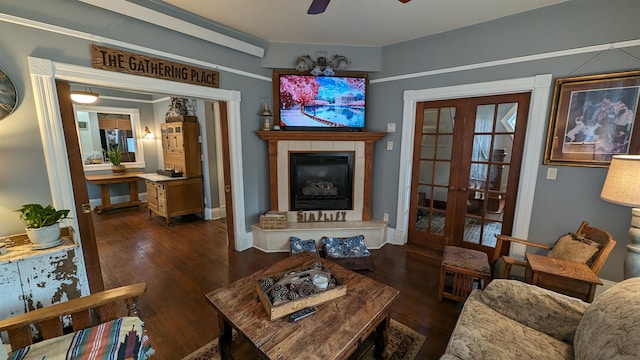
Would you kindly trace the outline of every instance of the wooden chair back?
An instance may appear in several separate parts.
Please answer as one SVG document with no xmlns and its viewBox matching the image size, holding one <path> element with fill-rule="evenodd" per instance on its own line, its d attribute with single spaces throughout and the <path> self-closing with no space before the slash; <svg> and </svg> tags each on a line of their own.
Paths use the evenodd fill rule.
<svg viewBox="0 0 640 360">
<path fill-rule="evenodd" d="M 139 316 L 138 297 L 146 291 L 146 283 L 142 282 L 96 293 L 64 302 L 38 309 L 0 321 L 0 331 L 7 331 L 12 349 L 18 349 L 35 343 L 31 325 L 36 325 L 40 330 L 40 336 L 39 341 L 63 335 L 64 316 L 71 316 L 72 332 L 88 328 L 106 322 L 117 319 L 116 310 L 116 303 L 123 300 L 127 308 L 128 316 Z"/>
<path fill-rule="evenodd" d="M 608 231 L 591 226 L 584 220 L 576 232 L 576 234 L 597 242 L 602 246 L 597 255 L 590 266 L 594 273 L 598 274 L 602 266 L 613 249 L 616 243 L 612 236 Z"/>
</svg>

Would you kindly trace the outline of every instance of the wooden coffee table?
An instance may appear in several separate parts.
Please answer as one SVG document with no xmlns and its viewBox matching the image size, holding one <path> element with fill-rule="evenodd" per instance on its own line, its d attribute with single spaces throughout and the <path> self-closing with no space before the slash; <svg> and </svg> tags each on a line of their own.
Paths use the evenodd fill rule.
<svg viewBox="0 0 640 360">
<path fill-rule="evenodd" d="M 259 356 L 265 359 L 345 359 L 364 350 L 374 343 L 374 354 L 380 359 L 386 342 L 390 316 L 390 306 L 400 291 L 307 252 L 303 252 L 278 262 L 271 266 L 239 280 L 226 287 L 217 289 L 207 294 L 207 298 L 219 313 L 219 342 L 222 360 L 230 358 L 229 350 L 231 339 L 232 327 Z M 342 279 L 347 288 L 347 294 L 336 299 L 316 306 L 316 313 L 293 323 L 289 322 L 287 317 L 271 321 L 257 293 L 256 281 L 269 275 L 307 267 L 316 261 L 322 261 L 325 267 L 329 268 L 336 278 Z"/>
<path fill-rule="evenodd" d="M 595 294 L 596 287 L 602 283 L 598 276 L 585 264 L 553 258 L 545 256 L 527 253 L 526 257 L 533 273 L 532 278 L 532 284 L 567 295 L 579 298 L 584 301 L 588 302 L 592 302 Z"/>
</svg>

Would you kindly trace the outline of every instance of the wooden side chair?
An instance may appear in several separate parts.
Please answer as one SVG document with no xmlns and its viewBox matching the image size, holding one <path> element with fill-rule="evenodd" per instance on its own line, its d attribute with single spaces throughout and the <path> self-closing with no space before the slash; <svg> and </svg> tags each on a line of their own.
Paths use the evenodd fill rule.
<svg viewBox="0 0 640 360">
<path fill-rule="evenodd" d="M 146 290 L 146 283 L 142 282 L 96 293 L 34 310 L 0 321 L 0 331 L 7 331 L 9 342 L 16 358 L 33 359 L 45 359 L 82 358 L 92 356 L 98 358 L 126 350 L 128 355 L 136 359 L 146 358 L 154 353 L 139 316 L 138 299 Z M 127 317 L 118 317 L 117 312 L 122 306 L 126 307 Z M 70 324 L 65 324 L 65 317 L 70 317 Z"/>
<path fill-rule="evenodd" d="M 546 256 L 554 259 L 545 270 L 549 276 L 544 279 L 534 281 L 537 285 L 572 296 L 582 298 L 590 302 L 593 298 L 594 286 L 588 285 L 583 278 L 577 277 L 571 271 L 583 269 L 585 264 L 593 274 L 585 274 L 592 277 L 596 277 L 602 266 L 613 249 L 616 243 L 609 231 L 590 226 L 588 222 L 583 221 L 575 233 L 570 233 L 563 235 L 552 245 L 542 244 L 505 235 L 498 235 L 495 252 L 492 261 L 494 272 L 494 278 L 509 278 L 513 266 L 520 266 L 525 268 L 525 282 L 533 283 L 534 274 L 527 259 L 520 259 L 507 255 L 512 242 L 547 251 Z M 503 270 L 500 274 L 495 273 L 500 259 L 504 264 Z"/>
</svg>

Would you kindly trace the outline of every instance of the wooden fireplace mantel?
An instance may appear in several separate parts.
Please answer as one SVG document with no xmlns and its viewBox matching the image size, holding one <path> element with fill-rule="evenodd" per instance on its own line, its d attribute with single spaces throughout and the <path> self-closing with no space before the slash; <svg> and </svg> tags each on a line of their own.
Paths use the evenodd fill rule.
<svg viewBox="0 0 640 360">
<path fill-rule="evenodd" d="M 257 134 L 264 140 L 270 141 L 293 140 L 324 141 L 369 141 L 374 142 L 383 138 L 388 133 L 384 132 L 351 132 L 329 131 L 257 131 Z"/>
<path fill-rule="evenodd" d="M 371 184 L 373 161 L 373 148 L 374 142 L 383 138 L 388 133 L 384 132 L 343 132 L 321 131 L 256 131 L 257 135 L 264 140 L 268 141 L 270 177 L 270 202 L 271 210 L 278 210 L 278 165 L 277 161 L 278 155 L 278 141 L 363 141 L 365 145 L 364 181 L 363 198 L 362 220 L 365 221 L 371 220 Z"/>
</svg>

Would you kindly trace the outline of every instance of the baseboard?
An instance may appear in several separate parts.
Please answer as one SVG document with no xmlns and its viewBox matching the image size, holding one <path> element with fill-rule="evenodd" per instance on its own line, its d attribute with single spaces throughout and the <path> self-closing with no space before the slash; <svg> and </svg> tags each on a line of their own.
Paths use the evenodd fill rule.
<svg viewBox="0 0 640 360">
<path fill-rule="evenodd" d="M 128 195 L 111 196 L 110 198 L 111 204 L 114 204 L 127 202 L 130 200 L 130 196 L 127 194 Z M 89 202 L 92 209 L 93 209 L 97 206 L 102 205 L 102 201 L 99 197 L 94 199 L 90 199 Z M 147 202 L 148 196 L 147 198 L 147 193 L 139 193 L 139 200 L 143 202 Z"/>
</svg>

